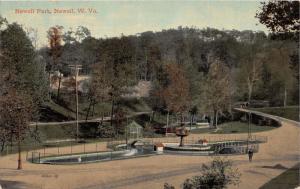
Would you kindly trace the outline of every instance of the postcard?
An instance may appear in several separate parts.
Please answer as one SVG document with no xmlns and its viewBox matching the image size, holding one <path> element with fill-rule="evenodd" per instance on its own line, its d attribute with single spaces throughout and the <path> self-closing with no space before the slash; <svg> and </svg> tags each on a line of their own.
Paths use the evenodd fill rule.
<svg viewBox="0 0 300 189">
<path fill-rule="evenodd" d="M 58 0 L 28 1 L 0 1 L 0 189 L 194 189 L 275 189 L 299 188 L 299 131 L 299 1 L 189 0 L 130 0 L 62 1 Z"/>
</svg>

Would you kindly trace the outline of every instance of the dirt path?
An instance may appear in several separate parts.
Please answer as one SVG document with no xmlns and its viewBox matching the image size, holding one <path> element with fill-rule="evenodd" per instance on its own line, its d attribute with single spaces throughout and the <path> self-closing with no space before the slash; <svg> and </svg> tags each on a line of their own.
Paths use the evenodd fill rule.
<svg viewBox="0 0 300 189">
<path fill-rule="evenodd" d="M 28 124 L 31 126 L 35 126 L 52 125 L 57 125 L 72 124 L 77 123 L 76 119 L 71 121 L 55 122 L 35 122 Z M 89 123 L 98 122 L 102 121 L 102 120 L 101 116 L 100 118 L 96 118 L 87 120 L 78 120 L 78 124 L 79 123 L 87 123 L 85 122 Z M 129 118 L 141 115 L 149 114 L 152 112 L 136 112 L 136 113 L 126 116 L 126 118 Z M 103 120 L 104 121 L 110 121 L 111 119 L 111 117 L 104 117 Z"/>
<path fill-rule="evenodd" d="M 117 189 L 122 188 L 138 189 L 142 188 L 149 189 L 163 188 L 163 184 L 167 182 L 178 188 L 186 178 L 199 174 L 199 170 L 202 164 L 211 161 L 210 157 L 167 155 L 154 156 L 124 160 L 119 160 L 107 162 L 76 165 L 48 165 L 32 164 L 28 162 L 24 162 L 24 170 L 16 171 L 17 155 L 11 155 L 0 158 L 0 176 L 1 180 L 10 181 L 16 181 L 27 184 L 27 188 L 34 189 L 82 189 L 99 189 L 113 188 Z M 300 128 L 296 127 L 294 123 L 283 121 L 282 127 L 265 132 L 257 133 L 257 135 L 268 136 L 268 143 L 261 144 L 259 153 L 255 154 L 253 163 L 248 163 L 246 155 L 232 156 L 226 157 L 234 162 L 234 166 L 238 167 L 242 174 L 240 186 L 232 186 L 229 188 L 237 188 L 248 189 L 258 188 L 274 177 L 286 170 L 276 168 L 279 163 L 282 167 L 289 168 L 299 162 L 299 134 Z M 105 149 L 105 143 L 101 143 L 103 149 Z M 191 135 L 190 137 L 203 135 Z M 66 147 L 65 150 L 70 150 Z"/>
</svg>

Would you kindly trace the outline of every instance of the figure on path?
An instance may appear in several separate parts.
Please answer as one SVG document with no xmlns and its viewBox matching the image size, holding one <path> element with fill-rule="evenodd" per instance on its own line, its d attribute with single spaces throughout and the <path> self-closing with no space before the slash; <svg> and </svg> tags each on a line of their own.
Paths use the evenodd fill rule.
<svg viewBox="0 0 300 189">
<path fill-rule="evenodd" d="M 248 150 L 249 162 L 252 162 L 253 154 L 253 150 L 251 148 Z"/>
</svg>

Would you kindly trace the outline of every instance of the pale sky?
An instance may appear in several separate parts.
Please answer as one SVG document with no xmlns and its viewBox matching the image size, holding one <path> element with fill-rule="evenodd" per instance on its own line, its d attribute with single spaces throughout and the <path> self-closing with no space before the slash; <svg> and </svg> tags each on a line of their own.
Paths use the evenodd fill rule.
<svg viewBox="0 0 300 189">
<path fill-rule="evenodd" d="M 120 36 L 121 34 L 128 35 L 140 33 L 146 31 L 160 31 L 163 29 L 177 28 L 178 26 L 204 28 L 208 27 L 220 29 L 252 30 L 256 31 L 261 30 L 267 32 L 267 28 L 259 22 L 254 16 L 260 6 L 259 1 L 188 1 L 179 0 L 175 1 L 76 1 L 16 1 L 4 1 L 0 0 L 0 14 L 7 19 L 10 23 L 16 22 L 26 27 L 30 27 L 38 29 L 39 47 L 47 44 L 46 32 L 51 26 L 58 25 L 63 25 L 66 31 L 70 27 L 75 28 L 80 25 L 89 28 L 93 36 L 97 38 L 102 37 L 107 37 Z M 74 9 L 74 12 L 70 13 L 55 14 L 53 9 Z M 16 9 L 34 9 L 35 13 L 16 14 Z M 37 9 L 48 9 L 53 13 L 37 13 Z M 88 8 L 94 8 L 98 13 L 89 13 Z M 78 8 L 86 9 L 86 13 L 79 13 Z"/>
</svg>

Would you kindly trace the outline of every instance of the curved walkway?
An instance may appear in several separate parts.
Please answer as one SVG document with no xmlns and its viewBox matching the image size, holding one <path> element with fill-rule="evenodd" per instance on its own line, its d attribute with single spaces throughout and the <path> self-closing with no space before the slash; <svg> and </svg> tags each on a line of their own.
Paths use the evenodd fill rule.
<svg viewBox="0 0 300 189">
<path fill-rule="evenodd" d="M 71 121 L 55 122 L 35 122 L 28 124 L 31 126 L 36 126 L 51 125 L 55 125 L 68 124 L 72 124 L 77 123 L 76 119 Z M 79 123 L 84 123 L 88 122 L 89 123 L 94 122 L 98 122 L 102 121 L 102 118 L 94 118 L 96 119 L 82 120 L 78 120 L 78 124 Z M 128 118 L 134 117 L 140 115 L 149 114 L 152 112 L 137 112 L 127 116 L 125 117 Z M 110 121 L 111 119 L 111 117 L 105 117 L 104 116 L 103 121 Z"/>
<path fill-rule="evenodd" d="M 69 165 L 52 165 L 32 164 L 25 161 L 23 165 L 24 169 L 20 171 L 16 170 L 17 162 L 17 155 L 11 155 L 0 158 L 0 176 L 2 180 L 24 182 L 29 189 L 70 189 L 77 188 L 84 189 L 113 188 L 138 189 L 142 188 L 149 189 L 163 188 L 164 183 L 167 182 L 173 185 L 178 189 L 185 179 L 199 174 L 199 170 L 202 164 L 210 162 L 211 158 L 207 157 L 189 156 L 164 155 L 124 160 L 119 160 L 107 162 L 67 166 Z M 230 186 L 230 188 L 237 188 L 248 189 L 258 188 L 271 179 L 277 176 L 285 170 L 281 169 L 271 168 L 279 164 L 284 167 L 289 168 L 299 162 L 299 134 L 300 128 L 294 123 L 280 118 L 282 123 L 281 127 L 268 131 L 255 134 L 268 137 L 268 143 L 261 144 L 259 153 L 255 154 L 253 163 L 248 163 L 246 155 L 232 156 L 227 156 L 242 173 L 241 182 L 239 186 Z M 102 143 L 103 150 L 107 143 Z M 190 135 L 190 137 L 203 135 Z"/>
<path fill-rule="evenodd" d="M 234 108 L 234 110 L 247 113 L 256 114 L 256 115 L 272 119 L 281 123 L 283 122 L 287 122 L 291 123 L 296 126 L 300 126 L 300 122 L 299 122 L 292 120 L 281 117 L 280 116 L 272 115 L 265 113 L 253 110 L 246 109 L 242 108 Z"/>
</svg>

